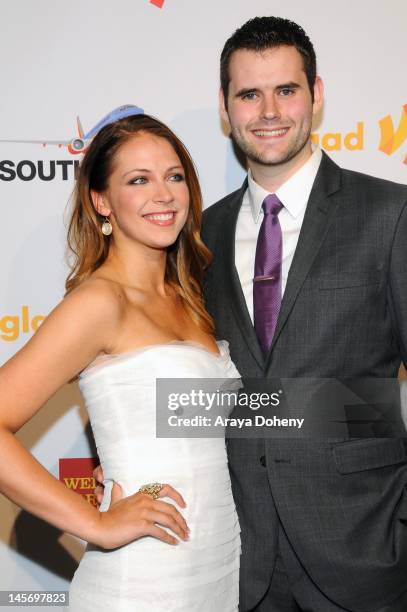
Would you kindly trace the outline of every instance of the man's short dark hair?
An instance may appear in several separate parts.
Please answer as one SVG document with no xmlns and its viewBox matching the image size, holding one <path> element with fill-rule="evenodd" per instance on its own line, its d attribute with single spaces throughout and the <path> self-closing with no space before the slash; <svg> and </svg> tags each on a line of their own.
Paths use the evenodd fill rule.
<svg viewBox="0 0 407 612">
<path fill-rule="evenodd" d="M 240 49 L 250 50 L 259 52 L 281 46 L 294 46 L 302 57 L 307 80 L 313 99 L 313 90 L 316 78 L 316 55 L 311 41 L 301 26 L 287 19 L 271 16 L 267 17 L 256 17 L 248 21 L 235 31 L 225 44 L 221 54 L 220 65 L 220 78 L 226 106 L 230 79 L 229 72 L 230 59 L 233 53 Z"/>
</svg>

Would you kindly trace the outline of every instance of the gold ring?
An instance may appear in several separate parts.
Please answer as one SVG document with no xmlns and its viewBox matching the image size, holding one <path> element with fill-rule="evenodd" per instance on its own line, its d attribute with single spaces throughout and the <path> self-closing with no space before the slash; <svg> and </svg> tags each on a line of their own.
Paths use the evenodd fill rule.
<svg viewBox="0 0 407 612">
<path fill-rule="evenodd" d="M 159 496 L 159 492 L 160 493 L 164 486 L 165 485 L 155 482 L 157 483 L 152 483 L 146 484 L 140 487 L 138 492 L 148 494 L 152 499 L 156 500 Z"/>
</svg>

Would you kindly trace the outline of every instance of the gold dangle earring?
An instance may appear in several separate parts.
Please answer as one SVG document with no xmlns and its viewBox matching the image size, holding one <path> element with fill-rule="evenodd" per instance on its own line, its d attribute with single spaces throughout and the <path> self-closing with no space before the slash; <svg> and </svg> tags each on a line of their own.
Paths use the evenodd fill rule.
<svg viewBox="0 0 407 612">
<path fill-rule="evenodd" d="M 112 234 L 113 229 L 108 217 L 105 217 L 105 220 L 103 224 L 101 229 L 102 233 L 106 236 L 108 236 Z"/>
</svg>

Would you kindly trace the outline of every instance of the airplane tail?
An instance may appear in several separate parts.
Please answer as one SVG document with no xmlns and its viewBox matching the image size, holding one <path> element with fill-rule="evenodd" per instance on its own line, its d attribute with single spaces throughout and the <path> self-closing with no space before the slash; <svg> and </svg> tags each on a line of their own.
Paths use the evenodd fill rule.
<svg viewBox="0 0 407 612">
<path fill-rule="evenodd" d="M 80 138 L 84 138 L 85 134 L 80 120 L 79 116 L 77 116 L 77 125 L 78 135 Z"/>
</svg>

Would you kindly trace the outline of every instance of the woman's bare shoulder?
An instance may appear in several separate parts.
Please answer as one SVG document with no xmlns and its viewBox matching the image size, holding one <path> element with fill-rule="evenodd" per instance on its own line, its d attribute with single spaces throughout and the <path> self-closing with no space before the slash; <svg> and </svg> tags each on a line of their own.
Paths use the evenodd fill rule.
<svg viewBox="0 0 407 612">
<path fill-rule="evenodd" d="M 83 310 L 83 312 L 94 312 L 95 317 L 103 316 L 115 317 L 121 317 L 125 304 L 126 296 L 119 284 L 110 280 L 94 276 L 96 277 L 90 277 L 84 281 L 73 290 L 65 296 L 64 301 L 69 304 L 72 308 Z"/>
</svg>

